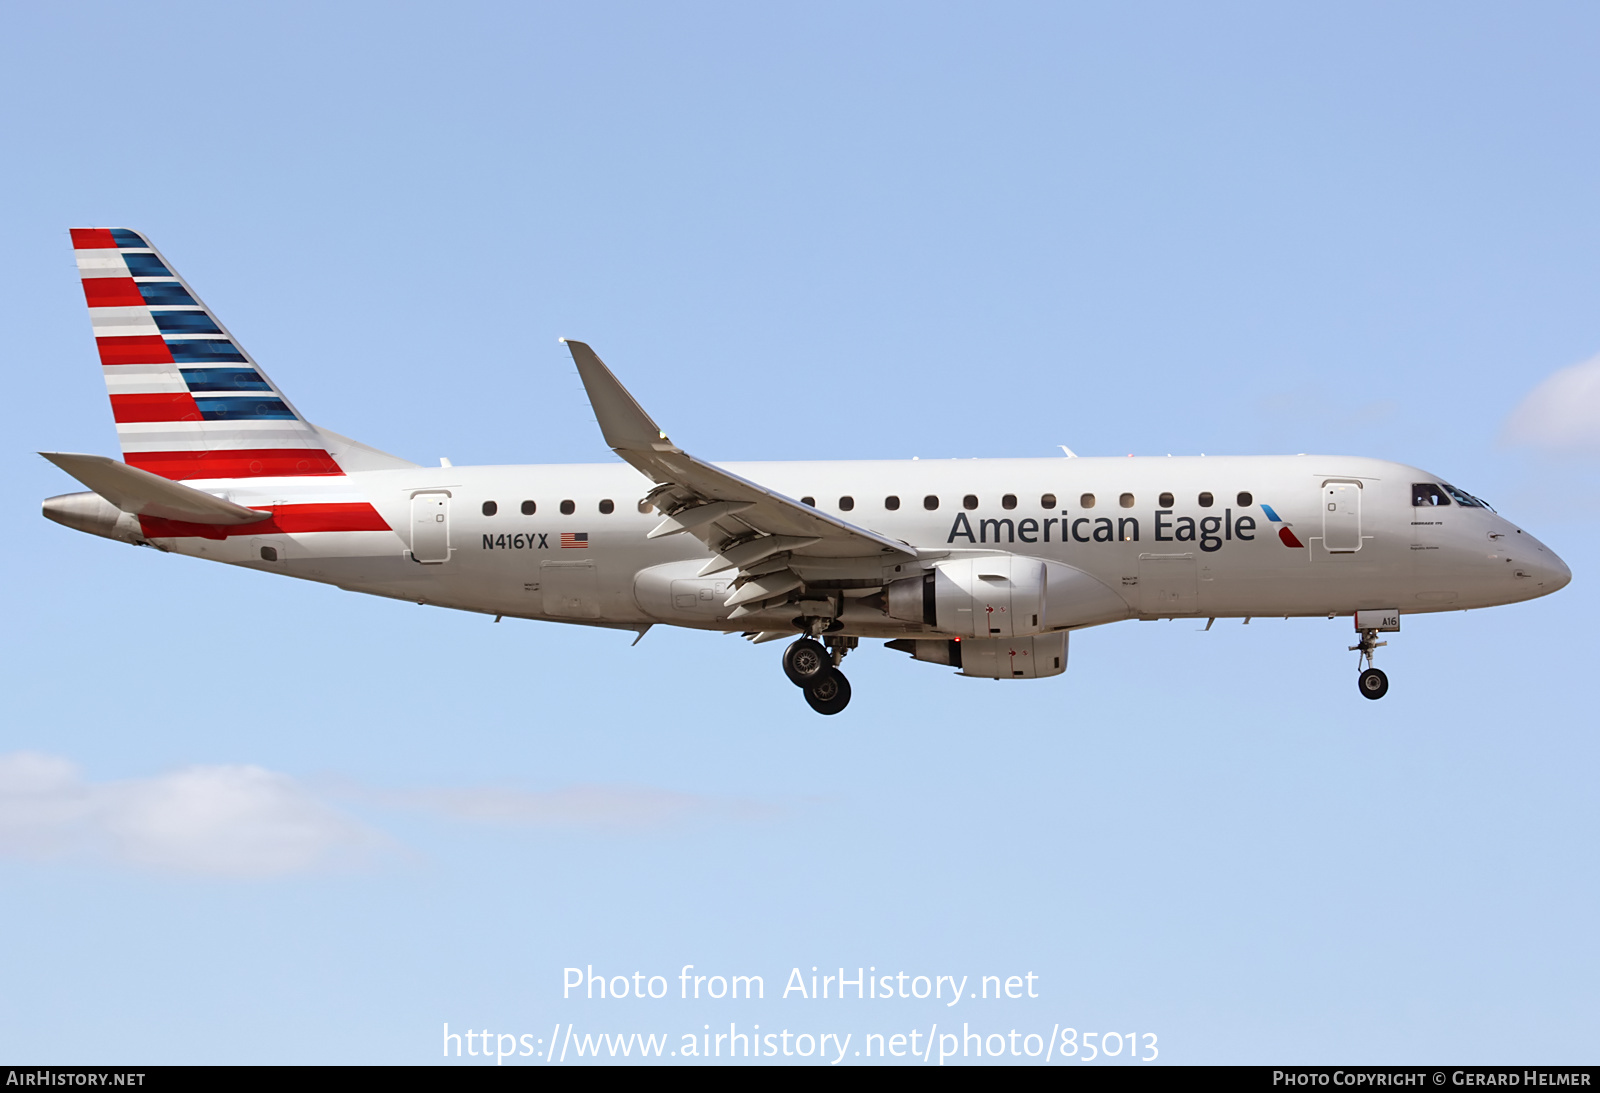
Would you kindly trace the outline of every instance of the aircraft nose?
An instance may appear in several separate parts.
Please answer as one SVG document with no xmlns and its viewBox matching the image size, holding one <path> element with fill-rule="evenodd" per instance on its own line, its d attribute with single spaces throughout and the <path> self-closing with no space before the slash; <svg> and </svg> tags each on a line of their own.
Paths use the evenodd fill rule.
<svg viewBox="0 0 1600 1093">
<path fill-rule="evenodd" d="M 1520 569 L 1537 582 L 1538 595 L 1546 595 L 1564 587 L 1571 582 L 1571 570 L 1556 553 L 1537 539 L 1522 533 L 1518 537 L 1531 541 L 1527 544 L 1535 548 L 1531 556 L 1518 560 Z"/>
<path fill-rule="evenodd" d="M 1564 561 L 1552 551 L 1547 550 L 1541 558 L 1541 583 L 1547 590 L 1552 592 L 1564 587 L 1571 582 L 1571 571 Z"/>
</svg>

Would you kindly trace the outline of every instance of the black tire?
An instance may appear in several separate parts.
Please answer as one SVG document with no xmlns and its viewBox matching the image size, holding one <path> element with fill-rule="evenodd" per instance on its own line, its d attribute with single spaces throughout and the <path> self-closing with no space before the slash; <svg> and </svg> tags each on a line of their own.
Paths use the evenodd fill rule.
<svg viewBox="0 0 1600 1093">
<path fill-rule="evenodd" d="M 1369 668 L 1361 673 L 1358 679 L 1358 688 L 1364 697 L 1374 700 L 1381 699 L 1387 692 L 1389 684 L 1386 674 L 1381 670 L 1374 668 Z"/>
<path fill-rule="evenodd" d="M 825 670 L 832 667 L 832 657 L 820 643 L 804 637 L 791 644 L 785 651 L 783 657 L 783 668 L 790 681 L 801 687 L 806 687 Z"/>
<path fill-rule="evenodd" d="M 838 669 L 830 666 L 817 676 L 804 690 L 806 700 L 813 710 L 824 715 L 832 715 L 840 712 L 850 703 L 851 691 L 847 678 Z"/>
</svg>

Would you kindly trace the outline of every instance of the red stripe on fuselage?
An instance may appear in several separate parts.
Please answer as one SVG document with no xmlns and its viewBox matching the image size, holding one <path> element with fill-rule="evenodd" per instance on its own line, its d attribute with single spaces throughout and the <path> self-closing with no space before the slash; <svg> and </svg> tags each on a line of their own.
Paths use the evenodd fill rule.
<svg viewBox="0 0 1600 1093">
<path fill-rule="evenodd" d="M 342 470 L 325 449 L 256 449 L 239 450 L 144 452 L 128 452 L 124 458 L 128 464 L 173 480 L 344 475 Z"/>
<path fill-rule="evenodd" d="M 115 421 L 119 423 L 202 420 L 201 414 L 192 395 L 186 392 L 170 392 L 166 393 L 110 395 Z"/>
<path fill-rule="evenodd" d="M 141 528 L 146 536 L 152 538 L 201 537 L 219 540 L 233 537 L 272 534 L 299 534 L 325 532 L 388 531 L 393 530 L 372 505 L 364 502 L 266 506 L 272 517 L 248 525 L 208 525 L 140 516 Z"/>
<path fill-rule="evenodd" d="M 69 229 L 74 250 L 90 250 L 117 249 L 117 245 L 109 229 Z"/>
<path fill-rule="evenodd" d="M 116 365 L 174 363 L 173 357 L 161 335 L 140 336 L 99 337 L 96 341 L 103 365 Z"/>
<path fill-rule="evenodd" d="M 82 279 L 82 286 L 89 307 L 136 306 L 144 306 L 145 301 L 135 281 L 131 278 L 106 277 Z"/>
</svg>

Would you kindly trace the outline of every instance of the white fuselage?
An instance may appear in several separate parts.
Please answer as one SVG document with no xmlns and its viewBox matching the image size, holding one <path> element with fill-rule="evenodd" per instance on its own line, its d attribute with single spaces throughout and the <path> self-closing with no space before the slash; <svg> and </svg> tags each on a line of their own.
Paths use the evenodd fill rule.
<svg viewBox="0 0 1600 1093">
<path fill-rule="evenodd" d="M 1414 506 L 1412 484 L 1440 479 L 1410 466 L 1365 458 L 1303 455 L 1280 457 L 1085 458 L 798 462 L 722 465 L 725 469 L 853 524 L 915 547 L 920 560 L 1007 552 L 1059 562 L 1085 572 L 1116 595 L 1118 606 L 1078 625 L 1128 618 L 1346 615 L 1369 608 L 1408 613 L 1475 608 L 1536 598 L 1567 584 L 1571 574 L 1553 551 L 1487 508 Z M 724 606 L 733 572 L 698 576 L 712 553 L 689 534 L 646 539 L 662 517 L 638 503 L 651 484 L 625 463 L 607 464 L 417 468 L 358 472 L 343 476 L 189 483 L 248 507 L 366 501 L 392 530 L 152 538 L 162 549 L 416 602 L 497 615 L 636 629 L 652 622 L 719 630 L 762 630 L 761 618 L 730 618 Z M 879 590 L 857 579 L 841 590 L 843 634 L 888 638 L 939 631 L 851 603 Z"/>
</svg>

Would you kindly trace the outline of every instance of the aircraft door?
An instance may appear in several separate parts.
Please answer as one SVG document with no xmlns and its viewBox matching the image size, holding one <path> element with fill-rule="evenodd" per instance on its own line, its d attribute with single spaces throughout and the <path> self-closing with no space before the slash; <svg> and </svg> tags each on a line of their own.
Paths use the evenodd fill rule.
<svg viewBox="0 0 1600 1093">
<path fill-rule="evenodd" d="M 1142 554 L 1139 558 L 1138 588 L 1140 597 L 1140 611 L 1141 615 L 1162 617 L 1195 614 L 1198 609 L 1196 562 L 1193 554 L 1171 555 Z"/>
<path fill-rule="evenodd" d="M 450 556 L 449 537 L 449 493 L 436 491 L 416 494 L 412 497 L 411 554 L 413 561 L 426 564 L 437 564 L 447 562 Z"/>
<path fill-rule="evenodd" d="M 1347 553 L 1358 551 L 1362 543 L 1361 515 L 1360 508 L 1362 489 L 1360 483 L 1348 481 L 1328 481 L 1321 486 L 1321 503 L 1323 523 L 1323 548 L 1329 552 Z"/>
<path fill-rule="evenodd" d="M 540 588 L 544 613 L 553 617 L 578 618 L 598 618 L 601 614 L 596 570 L 593 562 L 545 562 L 540 565 Z"/>
</svg>

